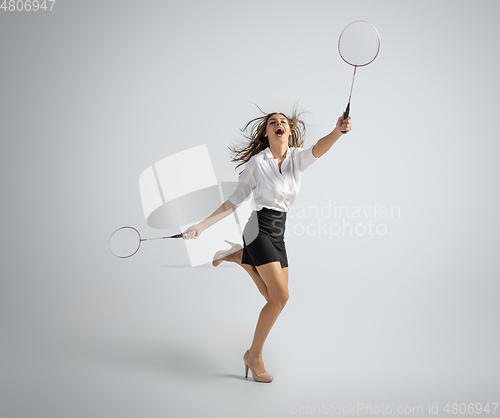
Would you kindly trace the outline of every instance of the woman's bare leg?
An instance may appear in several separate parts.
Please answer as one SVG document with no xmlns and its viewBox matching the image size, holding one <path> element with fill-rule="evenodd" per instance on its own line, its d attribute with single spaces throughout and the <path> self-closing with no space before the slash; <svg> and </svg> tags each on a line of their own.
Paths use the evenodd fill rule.
<svg viewBox="0 0 500 418">
<path fill-rule="evenodd" d="M 280 262 L 272 262 L 267 264 L 255 267 L 267 287 L 268 301 L 261 311 L 255 331 L 253 342 L 249 350 L 250 359 L 257 373 L 264 373 L 265 370 L 262 358 L 262 353 L 264 344 L 270 331 L 282 310 L 287 302 L 289 296 L 288 291 L 288 268 L 282 268 Z"/>
<path fill-rule="evenodd" d="M 222 258 L 225 261 L 234 262 L 242 266 L 248 273 L 252 278 L 258 289 L 267 301 L 269 300 L 268 292 L 267 291 L 267 287 L 265 283 L 262 279 L 255 266 L 250 265 L 241 263 L 243 251 L 243 249 L 241 249 L 234 253 Z"/>
</svg>

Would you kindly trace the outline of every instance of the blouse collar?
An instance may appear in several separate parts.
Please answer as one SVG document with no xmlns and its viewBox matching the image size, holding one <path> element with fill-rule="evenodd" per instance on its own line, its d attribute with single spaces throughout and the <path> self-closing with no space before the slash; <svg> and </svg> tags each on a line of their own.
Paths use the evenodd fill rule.
<svg viewBox="0 0 500 418">
<path fill-rule="evenodd" d="M 267 158 L 270 159 L 274 159 L 274 157 L 271 150 L 270 149 L 269 145 L 264 151 Z M 287 152 L 285 156 L 285 160 L 288 156 L 290 151 L 290 147 L 288 147 Z"/>
</svg>

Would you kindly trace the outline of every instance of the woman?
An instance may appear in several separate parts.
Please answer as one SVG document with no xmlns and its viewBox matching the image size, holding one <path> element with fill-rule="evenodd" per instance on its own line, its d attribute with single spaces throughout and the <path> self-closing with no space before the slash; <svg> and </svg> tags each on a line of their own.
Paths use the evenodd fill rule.
<svg viewBox="0 0 500 418">
<path fill-rule="evenodd" d="M 254 381 L 270 382 L 274 379 L 265 369 L 262 357 L 263 346 L 272 327 L 288 300 L 288 263 L 284 239 L 286 215 L 299 190 L 301 174 L 310 165 L 326 153 L 342 135 L 342 131 L 348 133 L 351 129 L 351 117 L 344 120 L 343 115 L 338 119 L 334 130 L 306 150 L 302 149 L 305 126 L 294 110 L 292 116 L 288 117 L 282 113 L 272 113 L 249 121 L 243 130 L 245 132 L 250 124 L 255 123 L 246 138 L 250 141 L 246 146 L 239 149 L 231 149 L 235 154 L 232 160 L 241 162 L 237 167 L 246 163 L 246 167 L 240 175 L 237 190 L 207 219 L 183 231 L 183 239 L 196 239 L 207 228 L 230 214 L 253 194 L 255 207 L 243 231 L 243 246 L 226 241 L 233 246 L 229 250 L 217 252 L 214 258 L 214 267 L 223 261 L 234 262 L 242 266 L 250 275 L 267 302 L 261 311 L 251 347 L 244 353 L 245 373 L 246 378 L 250 367 Z"/>
</svg>

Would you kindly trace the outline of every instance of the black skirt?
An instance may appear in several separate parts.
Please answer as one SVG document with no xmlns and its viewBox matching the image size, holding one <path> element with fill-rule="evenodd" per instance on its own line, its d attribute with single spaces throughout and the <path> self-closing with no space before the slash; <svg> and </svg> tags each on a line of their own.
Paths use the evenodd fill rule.
<svg viewBox="0 0 500 418">
<path fill-rule="evenodd" d="M 286 219 L 287 213 L 267 208 L 263 208 L 258 211 L 253 211 L 247 222 L 243 231 L 243 246 L 242 264 L 246 264 L 258 266 L 272 262 L 279 261 L 282 267 L 288 267 L 288 262 L 284 238 Z"/>
</svg>

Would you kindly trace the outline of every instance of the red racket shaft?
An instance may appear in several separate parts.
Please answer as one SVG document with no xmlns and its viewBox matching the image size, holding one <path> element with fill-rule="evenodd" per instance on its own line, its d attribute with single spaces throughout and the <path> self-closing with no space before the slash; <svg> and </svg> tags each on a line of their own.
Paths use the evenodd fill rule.
<svg viewBox="0 0 500 418">
<path fill-rule="evenodd" d="M 348 118 L 349 117 L 350 109 L 350 104 L 354 82 L 355 77 L 357 68 L 357 66 L 354 66 L 354 70 L 353 77 L 352 81 L 351 86 L 348 104 L 346 108 L 344 116 L 344 120 Z M 345 131 L 340 131 L 344 134 L 347 132 Z"/>
<path fill-rule="evenodd" d="M 182 234 L 178 234 L 171 236 L 164 237 L 152 238 L 144 238 L 140 239 L 141 243 L 142 241 L 153 240 L 165 239 L 172 238 L 183 238 L 183 234 L 181 233 Z M 199 235 L 196 232 L 195 236 Z"/>
</svg>

